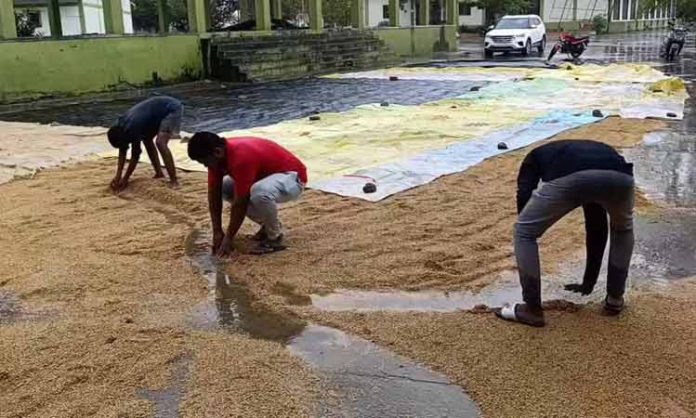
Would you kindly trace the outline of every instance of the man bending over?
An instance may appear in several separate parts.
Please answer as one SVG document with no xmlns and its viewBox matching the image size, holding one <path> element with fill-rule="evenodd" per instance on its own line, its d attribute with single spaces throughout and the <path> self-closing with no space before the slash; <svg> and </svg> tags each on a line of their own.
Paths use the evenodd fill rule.
<svg viewBox="0 0 696 418">
<path fill-rule="evenodd" d="M 141 152 L 141 142 L 144 144 L 155 173 L 155 179 L 164 177 L 161 169 L 158 152 L 161 154 L 172 186 L 178 186 L 174 161 L 167 142 L 172 138 L 178 138 L 183 114 L 183 105 L 176 99 L 166 96 L 157 96 L 138 103 L 121 116 L 109 130 L 107 134 L 110 144 L 114 147 L 119 149 L 117 172 L 111 183 L 111 188 L 115 191 L 123 190 L 128 184 L 130 178 L 138 163 Z M 129 146 L 131 146 L 131 157 L 125 175 L 123 171 Z"/>
<path fill-rule="evenodd" d="M 626 162 L 618 152 L 606 144 L 587 140 L 567 140 L 548 143 L 533 150 L 526 156 L 519 171 L 517 198 L 518 220 L 515 227 L 515 250 L 524 303 L 505 306 L 496 312 L 499 317 L 533 326 L 545 326 L 541 297 L 540 261 L 537 240 L 550 227 L 575 208 L 582 206 L 585 219 L 587 260 L 582 283 L 566 285 L 566 290 L 588 295 L 592 292 L 599 274 L 608 234 L 607 213 L 611 232 L 607 287 L 604 309 L 606 313 L 615 315 L 621 312 L 624 305 L 623 297 L 634 243 L 633 224 L 634 190 L 633 165 Z M 536 190 L 540 179 L 544 183 Z"/>
<path fill-rule="evenodd" d="M 223 138 L 211 132 L 198 132 L 188 142 L 188 156 L 192 159 L 208 167 L 208 199 L 213 232 L 213 253 L 221 257 L 229 255 L 233 249 L 233 239 L 241 227 L 245 216 L 261 226 L 254 238 L 260 243 L 253 253 L 262 254 L 285 249 L 281 224 L 278 218 L 277 204 L 297 199 L 301 194 L 307 181 L 306 167 L 297 157 L 281 146 L 269 140 L 255 137 Z M 228 229 L 223 232 L 221 217 L 223 199 L 231 203 L 231 215 Z"/>
</svg>

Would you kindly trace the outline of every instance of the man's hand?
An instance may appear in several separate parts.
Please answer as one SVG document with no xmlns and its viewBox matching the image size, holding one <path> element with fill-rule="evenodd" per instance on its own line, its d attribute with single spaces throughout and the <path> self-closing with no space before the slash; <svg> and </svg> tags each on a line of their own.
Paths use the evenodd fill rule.
<svg viewBox="0 0 696 418">
<path fill-rule="evenodd" d="M 568 291 L 577 293 L 581 293 L 581 295 L 586 296 L 592 293 L 593 289 L 593 288 L 584 284 L 576 283 L 572 283 L 574 284 L 569 284 L 564 286 L 565 290 Z"/>
<path fill-rule="evenodd" d="M 211 251 L 213 255 L 216 255 L 218 250 L 220 247 L 225 237 L 225 233 L 221 230 L 219 231 L 215 231 L 213 235 L 212 251 Z"/>
<path fill-rule="evenodd" d="M 219 257 L 225 257 L 229 256 L 232 252 L 234 248 L 233 247 L 233 241 L 228 234 L 223 239 L 217 251 L 216 255 Z"/>
</svg>

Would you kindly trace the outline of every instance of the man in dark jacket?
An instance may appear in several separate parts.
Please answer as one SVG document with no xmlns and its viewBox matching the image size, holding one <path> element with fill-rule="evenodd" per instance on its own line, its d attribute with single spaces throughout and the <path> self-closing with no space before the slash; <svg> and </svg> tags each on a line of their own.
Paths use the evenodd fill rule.
<svg viewBox="0 0 696 418">
<path fill-rule="evenodd" d="M 587 261 L 582 283 L 566 285 L 567 290 L 587 295 L 591 293 L 597 281 L 608 236 L 607 213 L 611 230 L 611 237 L 605 310 L 608 314 L 619 314 L 624 304 L 623 297 L 634 243 L 633 224 L 634 190 L 633 167 L 613 148 L 603 143 L 586 140 L 569 140 L 548 143 L 533 150 L 526 156 L 519 171 L 517 197 L 518 222 L 515 227 L 515 248 L 524 304 L 507 305 L 496 312 L 499 317 L 533 326 L 545 326 L 541 300 L 540 264 L 537 240 L 550 227 L 575 208 L 582 206 L 585 218 Z M 543 185 L 536 191 L 540 179 Z"/>
</svg>

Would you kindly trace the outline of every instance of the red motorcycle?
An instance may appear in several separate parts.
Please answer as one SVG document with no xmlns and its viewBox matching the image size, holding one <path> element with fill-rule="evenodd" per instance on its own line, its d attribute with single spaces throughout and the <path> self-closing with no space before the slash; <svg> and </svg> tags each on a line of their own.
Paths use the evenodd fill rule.
<svg viewBox="0 0 696 418">
<path fill-rule="evenodd" d="M 554 55 L 558 52 L 569 54 L 574 60 L 580 57 L 587 47 L 589 43 L 589 36 L 581 37 L 576 37 L 569 33 L 564 32 L 560 34 L 559 40 L 553 47 L 547 59 L 547 62 L 551 60 Z"/>
</svg>

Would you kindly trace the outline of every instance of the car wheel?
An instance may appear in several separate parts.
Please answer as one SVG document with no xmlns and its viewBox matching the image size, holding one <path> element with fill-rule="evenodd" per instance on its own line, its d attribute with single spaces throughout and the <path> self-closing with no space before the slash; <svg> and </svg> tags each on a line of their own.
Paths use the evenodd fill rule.
<svg viewBox="0 0 696 418">
<path fill-rule="evenodd" d="M 546 36 L 543 36 L 543 37 L 538 47 L 538 50 L 539 56 L 543 56 L 544 54 L 546 43 Z"/>
<path fill-rule="evenodd" d="M 527 56 L 531 55 L 532 49 L 531 41 L 528 38 L 525 47 L 525 48 L 522 52 L 523 57 L 524 56 Z"/>
<path fill-rule="evenodd" d="M 484 54 L 485 58 L 492 58 L 493 56 L 493 52 L 488 49 L 484 49 Z"/>
</svg>

